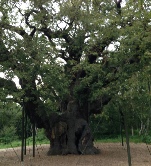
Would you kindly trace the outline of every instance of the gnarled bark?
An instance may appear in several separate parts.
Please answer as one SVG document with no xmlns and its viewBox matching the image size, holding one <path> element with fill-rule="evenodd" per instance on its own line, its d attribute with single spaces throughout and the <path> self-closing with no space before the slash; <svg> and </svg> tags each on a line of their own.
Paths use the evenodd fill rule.
<svg viewBox="0 0 151 166">
<path fill-rule="evenodd" d="M 62 154 L 60 155 L 71 154 L 95 154 L 99 152 L 94 146 L 93 143 L 93 136 L 90 129 L 88 124 L 85 119 L 77 118 L 73 112 L 69 112 L 62 115 L 58 115 L 60 120 L 53 125 L 50 129 L 46 129 L 46 133 L 47 137 L 50 141 L 50 150 L 48 151 L 48 155 L 57 155 Z"/>
</svg>

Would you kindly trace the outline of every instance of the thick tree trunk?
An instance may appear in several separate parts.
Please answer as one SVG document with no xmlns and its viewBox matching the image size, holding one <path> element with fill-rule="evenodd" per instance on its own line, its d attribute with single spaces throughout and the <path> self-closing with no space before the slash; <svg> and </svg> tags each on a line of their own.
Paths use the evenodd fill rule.
<svg viewBox="0 0 151 166">
<path fill-rule="evenodd" d="M 93 137 L 90 129 L 88 124 L 86 120 L 79 118 L 77 118 L 74 112 L 68 112 L 61 115 L 58 115 L 58 117 L 59 121 L 55 123 L 54 124 L 51 128 L 47 129 L 46 130 L 46 135 L 47 137 L 50 141 L 50 149 L 48 153 L 48 155 L 57 155 L 62 154 L 60 155 L 71 154 L 95 154 L 99 152 L 94 146 L 93 143 Z M 54 116 L 50 117 L 53 118 L 53 117 Z"/>
<path fill-rule="evenodd" d="M 76 154 L 95 154 L 99 152 L 94 146 L 93 143 L 93 136 L 87 121 L 82 117 L 80 116 L 79 107 L 75 102 L 71 101 L 68 105 L 66 111 L 61 114 L 61 115 L 56 113 L 52 113 L 48 116 L 46 115 L 45 110 L 42 111 L 44 115 L 42 116 L 37 114 L 38 106 L 38 102 L 33 102 L 29 101 L 25 103 L 25 110 L 31 121 L 31 123 L 32 123 L 34 119 L 38 128 L 44 128 L 47 137 L 50 141 L 50 148 L 48 152 L 48 155 L 55 155 Z"/>
<path fill-rule="evenodd" d="M 49 155 L 53 155 L 74 154 L 94 154 L 98 153 L 98 150 L 94 147 L 93 142 L 93 137 L 89 126 L 87 120 L 88 116 L 88 105 L 86 101 L 83 105 L 79 105 L 75 100 L 69 99 L 70 101 L 66 104 L 65 108 L 66 108 L 62 114 L 52 113 L 48 116 L 47 111 L 45 109 L 43 104 L 39 98 L 32 90 L 36 91 L 36 88 L 35 81 L 32 81 L 31 86 L 33 88 L 29 89 L 26 87 L 27 81 L 25 80 L 21 80 L 21 84 L 23 89 L 27 89 L 25 91 L 25 96 L 29 98 L 30 99 L 26 100 L 23 98 L 23 102 L 25 110 L 32 124 L 33 123 L 35 122 L 37 127 L 40 128 L 44 128 L 46 133 L 47 138 L 50 140 L 50 149 L 48 152 Z M 70 97 L 73 98 L 75 97 Z"/>
</svg>

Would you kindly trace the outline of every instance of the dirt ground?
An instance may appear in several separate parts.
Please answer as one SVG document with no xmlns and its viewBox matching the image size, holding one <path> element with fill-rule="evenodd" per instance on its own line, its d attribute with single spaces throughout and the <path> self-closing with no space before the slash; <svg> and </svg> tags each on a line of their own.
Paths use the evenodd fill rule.
<svg viewBox="0 0 151 166">
<path fill-rule="evenodd" d="M 36 155 L 33 159 L 32 154 L 32 147 L 27 147 L 27 154 L 24 158 L 24 162 L 20 161 L 21 152 L 20 148 L 1 149 L 0 152 L 0 166 L 128 166 L 126 145 L 125 144 L 123 148 L 120 143 L 98 143 L 94 145 L 99 149 L 100 149 L 101 153 L 97 155 L 77 155 L 55 156 L 47 156 L 46 154 L 50 146 L 46 145 L 36 146 Z M 148 149 L 146 144 L 137 144 L 131 143 L 131 154 L 132 166 L 151 166 L 151 145 L 148 145 Z"/>
</svg>

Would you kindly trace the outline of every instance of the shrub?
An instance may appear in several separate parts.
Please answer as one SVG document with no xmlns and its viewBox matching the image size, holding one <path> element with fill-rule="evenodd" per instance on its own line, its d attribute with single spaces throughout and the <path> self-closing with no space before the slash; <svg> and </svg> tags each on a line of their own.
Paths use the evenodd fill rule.
<svg viewBox="0 0 151 166">
<path fill-rule="evenodd" d="M 14 126 L 8 127 L 9 126 L 4 126 L 4 127 L 0 132 L 1 142 L 7 143 L 12 142 L 12 141 L 17 139 L 17 136 L 15 135 L 16 133 L 16 128 Z"/>
</svg>

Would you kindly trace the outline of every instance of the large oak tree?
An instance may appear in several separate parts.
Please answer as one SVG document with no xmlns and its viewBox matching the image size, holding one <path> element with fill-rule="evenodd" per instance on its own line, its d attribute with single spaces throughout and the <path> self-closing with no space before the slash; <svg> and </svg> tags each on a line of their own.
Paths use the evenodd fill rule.
<svg viewBox="0 0 151 166">
<path fill-rule="evenodd" d="M 88 123 L 90 115 L 101 113 L 103 107 L 111 101 L 119 92 L 121 83 L 130 78 L 133 73 L 142 69 L 144 64 L 149 62 L 145 60 L 150 56 L 150 50 L 149 46 L 151 41 L 149 37 L 150 33 L 150 23 L 149 10 L 150 2 L 146 0 L 143 4 L 142 1 L 130 1 L 122 8 L 122 1 L 100 0 L 54 0 L 50 1 L 46 0 L 31 0 L 27 1 L 7 0 L 1 0 L 0 15 L 0 68 L 1 72 L 5 73 L 5 78 L 0 78 L 0 84 L 2 96 L 1 100 L 7 100 L 8 95 L 13 95 L 12 100 L 23 106 L 31 122 L 36 124 L 37 128 L 44 128 L 51 145 L 49 154 L 94 154 L 98 152 L 93 145 L 93 137 Z M 14 76 L 18 76 L 20 87 L 17 87 L 13 81 Z M 111 45 L 115 49 L 109 49 Z"/>
</svg>

